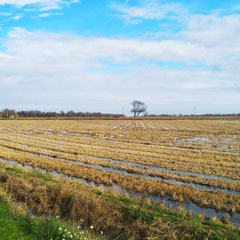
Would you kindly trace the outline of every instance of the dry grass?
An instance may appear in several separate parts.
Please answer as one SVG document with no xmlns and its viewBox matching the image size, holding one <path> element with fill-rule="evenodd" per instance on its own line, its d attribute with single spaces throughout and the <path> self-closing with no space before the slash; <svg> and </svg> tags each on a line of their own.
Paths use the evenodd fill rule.
<svg viewBox="0 0 240 240">
<path fill-rule="evenodd" d="M 49 171 L 54 171 L 75 177 L 84 179 L 90 182 L 92 181 L 98 184 L 102 183 L 107 186 L 111 186 L 117 184 L 123 188 L 135 192 L 145 193 L 151 195 L 165 197 L 163 196 L 168 196 L 180 202 L 191 200 L 203 207 L 211 207 L 220 210 L 225 210 L 228 204 L 232 207 L 235 206 L 237 213 L 239 210 L 240 196 L 231 195 L 227 195 L 221 192 L 213 192 L 192 188 L 184 185 L 180 186 L 162 181 L 158 181 L 147 179 L 143 177 L 137 178 L 130 175 L 125 175 L 110 171 L 96 169 L 86 166 L 81 166 L 52 159 L 50 160 L 43 157 L 35 156 L 30 156 L 25 153 L 12 151 L 7 149 L 0 152 L 0 157 L 5 159 L 14 160 L 20 163 L 48 170 Z"/>
<path fill-rule="evenodd" d="M 148 239 L 164 239 L 168 240 L 181 239 L 204 239 L 213 232 L 215 234 L 216 230 L 206 227 L 200 220 L 194 221 L 182 215 L 177 217 L 175 213 L 168 213 L 170 217 L 166 222 L 167 212 L 163 212 L 164 222 L 160 217 L 155 217 L 151 224 L 144 218 L 136 217 L 140 214 L 147 213 L 144 217 L 154 213 L 154 206 L 148 203 L 149 207 L 149 213 L 144 207 L 146 203 L 143 199 L 135 205 L 119 205 L 121 203 L 114 200 L 118 199 L 112 195 L 109 201 L 101 195 L 96 195 L 96 189 L 86 188 L 76 183 L 69 181 L 61 180 L 54 178 L 47 179 L 43 174 L 40 178 L 37 173 L 25 172 L 18 173 L 18 169 L 14 168 L 10 172 L 8 168 L 0 168 L 0 192 L 10 196 L 12 200 L 25 205 L 25 208 L 37 215 L 45 215 L 60 216 L 60 218 L 79 226 L 83 229 L 89 229 L 89 226 L 93 226 L 95 233 L 104 232 L 105 239 L 117 239 L 122 240 L 129 239 L 133 240 Z M 237 236 L 237 233 L 231 232 L 229 228 L 225 231 L 230 235 L 225 239 L 236 239 L 231 236 Z M 223 234 L 224 229 L 220 225 L 217 227 L 219 234 Z M 137 216 L 133 214 L 136 209 Z M 122 198 L 125 201 L 129 202 L 129 200 Z M 121 211 L 123 206 L 125 210 Z M 172 222 L 173 216 L 175 220 Z"/>
<path fill-rule="evenodd" d="M 161 219 L 157 219 L 151 226 L 149 231 L 147 239 L 150 240 L 160 240 L 158 239 L 165 240 L 190 240 L 194 239 L 194 234 L 190 233 L 188 227 L 188 223 L 184 222 L 179 224 L 172 224 L 163 222 Z"/>
<path fill-rule="evenodd" d="M 154 180 L 148 179 L 143 177 L 137 178 L 130 175 L 125 175 L 111 171 L 99 170 L 84 166 L 77 166 L 74 162 L 79 162 L 122 170 L 132 173 L 145 174 L 161 178 L 172 179 L 188 183 L 193 183 L 240 191 L 240 183 L 233 179 L 240 179 L 240 158 L 239 154 L 240 144 L 240 139 L 239 135 L 240 125 L 238 120 L 230 121 L 189 120 L 173 121 L 157 121 L 153 119 L 140 121 L 106 121 L 102 120 L 94 121 L 0 121 L 0 144 L 1 148 L 0 157 L 10 160 L 14 160 L 20 163 L 72 176 L 108 186 L 116 184 L 125 189 L 141 193 L 163 197 L 168 196 L 172 199 L 179 202 L 191 200 L 201 206 L 224 210 L 230 204 L 230 213 L 240 212 L 240 203 L 239 196 L 227 195 L 221 192 L 214 193 Z M 126 164 L 126 162 L 136 163 L 154 167 L 158 167 L 216 176 L 231 178 L 232 181 L 219 180 L 179 174 L 172 172 L 146 168 Z M 30 157 L 29 153 L 44 155 L 71 160 L 72 164 L 35 155 Z M 105 161 L 97 158 L 107 158 L 117 160 L 121 162 Z M 199 137 L 207 140 L 201 141 L 190 140 Z M 80 155 L 88 155 L 93 157 L 87 158 Z M 142 122 L 147 127 L 143 127 Z"/>
<path fill-rule="evenodd" d="M 104 161 L 99 159 L 87 157 L 82 157 L 75 154 L 63 153 L 62 154 L 62 150 L 57 151 L 56 149 L 53 151 L 43 147 L 44 146 L 37 146 L 33 144 L 35 146 L 26 146 L 27 142 L 17 143 L 13 142 L 8 140 L 9 141 L 4 141 L 0 140 L 0 146 L 2 146 L 19 151 L 29 153 L 46 155 L 46 156 L 64 159 L 69 160 L 73 162 L 80 162 L 93 165 L 113 168 L 117 170 L 122 170 L 126 171 L 130 173 L 145 174 L 145 173 L 150 176 L 157 177 L 165 179 L 174 179 L 183 182 L 190 183 L 188 182 L 204 185 L 222 188 L 225 189 L 230 189 L 240 191 L 240 183 L 233 181 L 227 181 L 215 179 L 208 179 L 194 176 L 190 175 L 183 175 L 161 170 L 152 169 L 148 169 L 138 166 L 131 165 L 124 163 L 117 163 L 110 161 Z"/>
</svg>

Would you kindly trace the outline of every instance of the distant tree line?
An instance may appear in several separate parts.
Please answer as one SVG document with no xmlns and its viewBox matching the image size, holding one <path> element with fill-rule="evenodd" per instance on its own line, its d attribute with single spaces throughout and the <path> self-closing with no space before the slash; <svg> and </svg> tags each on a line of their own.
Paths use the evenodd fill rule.
<svg viewBox="0 0 240 240">
<path fill-rule="evenodd" d="M 17 111 L 13 109 L 8 109 L 6 108 L 0 112 L 0 117 L 3 118 L 29 118 L 27 117 L 32 118 L 53 117 L 97 117 L 116 118 L 122 117 L 125 115 L 117 114 L 106 114 L 99 112 L 92 112 L 94 113 L 88 112 L 76 112 L 72 110 L 71 111 L 63 112 L 65 111 L 57 112 L 45 112 L 37 110 L 21 111 Z"/>
<path fill-rule="evenodd" d="M 65 111 L 57 112 L 46 112 L 37 110 L 21 111 L 17 111 L 13 109 L 9 109 L 7 108 L 1 111 L 0 112 L 0 118 L 8 118 L 12 119 L 19 118 L 42 118 L 47 117 L 45 118 L 57 117 L 61 118 L 61 117 L 65 118 L 69 117 L 96 118 L 120 118 L 125 116 L 121 114 L 106 114 L 99 112 L 78 112 L 72 111 L 74 110 L 63 112 Z M 206 116 L 240 116 L 240 113 L 234 114 L 203 114 L 199 115 L 181 114 L 147 114 L 146 111 L 146 106 L 144 103 L 144 106 L 140 106 L 139 110 L 136 106 L 136 110 L 133 104 L 133 108 L 132 113 L 134 109 L 135 110 L 138 111 L 135 115 L 136 117 L 139 113 L 144 112 L 144 116 L 153 117 L 175 117 L 179 116 L 186 117 L 192 116 L 197 117 Z"/>
<path fill-rule="evenodd" d="M 192 116 L 200 116 L 198 117 L 203 116 L 240 116 L 240 113 L 238 113 L 225 114 L 217 113 L 215 114 L 209 113 L 205 114 L 150 114 L 147 116 L 152 117 L 163 117 L 178 116 L 184 116 L 182 117 L 187 116 L 185 117 Z"/>
</svg>

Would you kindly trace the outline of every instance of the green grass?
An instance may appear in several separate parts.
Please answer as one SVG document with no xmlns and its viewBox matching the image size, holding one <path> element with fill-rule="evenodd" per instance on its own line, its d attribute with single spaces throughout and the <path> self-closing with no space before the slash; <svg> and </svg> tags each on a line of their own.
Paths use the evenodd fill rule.
<svg viewBox="0 0 240 240">
<path fill-rule="evenodd" d="M 103 198 L 107 200 L 107 199 L 115 204 L 115 207 L 119 207 L 123 215 L 124 221 L 129 222 L 139 219 L 143 220 L 149 224 L 153 223 L 155 219 L 160 218 L 163 222 L 171 224 L 177 226 L 181 226 L 178 228 L 183 228 L 194 235 L 194 239 L 199 240 L 224 240 L 228 239 L 233 240 L 240 240 L 240 228 L 233 228 L 230 226 L 213 222 L 209 220 L 203 219 L 196 217 L 187 217 L 186 215 L 170 210 L 154 206 L 152 204 L 141 202 L 136 201 L 129 198 L 123 197 L 114 196 L 110 194 L 104 193 L 98 190 L 97 189 L 96 193 Z"/>
<path fill-rule="evenodd" d="M 160 207 L 150 203 L 125 197 L 118 196 L 98 190 L 91 189 L 91 194 L 101 198 L 102 204 L 113 207 L 111 209 L 117 209 L 120 214 L 121 212 L 123 225 L 129 225 L 138 219 L 150 225 L 154 223 L 156 219 L 161 219 L 163 223 L 169 224 L 177 231 L 181 231 L 181 229 L 192 234 L 196 240 L 240 240 L 240 230 L 224 224 L 219 224 L 209 220 L 196 217 L 189 217 L 181 213 L 166 209 Z M 3 198 L 0 198 L 0 239 L 40 239 L 38 240 L 45 239 L 68 239 L 63 236 L 63 232 L 59 231 L 59 228 L 64 228 L 63 223 L 56 219 L 37 218 L 31 219 L 29 217 L 21 215 L 11 210 L 6 202 Z M 47 184 L 50 182 L 57 182 L 62 180 L 53 177 L 50 175 L 32 171 L 26 171 L 16 168 L 7 167 L 0 163 L 0 167 L 1 167 L 10 174 L 21 176 L 24 178 L 30 178 L 28 177 L 38 178 L 42 184 Z M 80 190 L 85 187 L 80 183 L 73 183 L 69 184 L 74 188 Z"/>
<path fill-rule="evenodd" d="M 0 239 L 4 240 L 11 239 L 22 239 L 26 240 L 37 239 L 30 231 L 29 233 L 29 228 L 31 227 L 31 223 L 26 219 L 22 216 L 18 214 L 11 211 L 8 205 L 5 200 L 1 197 L 0 198 L 0 235 Z"/>
<path fill-rule="evenodd" d="M 18 168 L 14 168 L 6 167 L 5 170 L 16 173 L 23 173 L 23 170 Z"/>
<path fill-rule="evenodd" d="M 103 197 L 102 198 L 112 202 L 113 203 L 115 203 L 115 207 L 120 207 L 120 211 L 122 212 L 124 217 L 127 219 L 142 219 L 149 223 L 152 223 L 154 219 L 159 217 L 166 221 L 174 223 L 175 222 L 181 221 L 185 219 L 189 219 L 189 217 L 187 217 L 183 214 L 170 210 L 169 210 L 154 206 L 151 204 L 143 202 L 136 201 L 126 197 L 114 196 L 110 194 L 104 193 L 98 190 L 95 192 L 99 195 Z"/>
<path fill-rule="evenodd" d="M 70 240 L 93 239 L 88 233 L 78 232 L 72 227 L 65 223 L 55 218 L 51 218 L 29 217 L 28 215 L 20 214 L 9 205 L 4 197 L 0 195 L 0 240 L 46 240 L 50 239 L 55 240 L 63 240 L 61 239 Z"/>
</svg>

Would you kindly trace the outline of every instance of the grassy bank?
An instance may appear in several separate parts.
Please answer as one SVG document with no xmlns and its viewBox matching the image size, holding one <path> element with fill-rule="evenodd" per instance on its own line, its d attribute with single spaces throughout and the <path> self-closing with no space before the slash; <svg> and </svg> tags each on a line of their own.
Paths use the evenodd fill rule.
<svg viewBox="0 0 240 240">
<path fill-rule="evenodd" d="M 57 217 L 75 226 L 80 226 L 84 231 L 88 230 L 103 239 L 161 239 L 172 240 L 176 239 L 219 240 L 234 240 L 240 239 L 240 229 L 232 226 L 221 223 L 212 218 L 211 220 L 200 217 L 192 218 L 190 212 L 186 213 L 183 209 L 179 209 L 179 212 L 175 212 L 168 208 L 164 208 L 161 203 L 153 204 L 143 199 L 132 199 L 126 196 L 122 196 L 112 191 L 104 191 L 100 189 L 88 188 L 79 183 L 60 179 L 47 174 L 31 171 L 24 171 L 20 169 L 4 165 L 0 166 L 0 177 L 1 189 L 14 200 L 20 204 L 24 205 L 38 216 L 53 216 L 49 219 L 43 218 L 29 218 L 28 216 L 19 214 L 12 210 L 3 198 L 1 198 L 0 215 L 0 236 L 6 237 L 2 239 L 68 239 L 63 237 L 64 233 L 58 230 L 65 228 Z"/>
<path fill-rule="evenodd" d="M 88 233 L 82 231 L 78 231 L 72 227 L 56 218 L 35 217 L 31 217 L 27 214 L 20 213 L 16 211 L 16 209 L 9 204 L 4 196 L 0 195 L 0 239 L 3 240 L 45 240 L 49 239 L 56 240 L 69 240 L 67 239 L 76 240 L 80 240 L 87 239 L 91 240 L 96 239 Z"/>
</svg>

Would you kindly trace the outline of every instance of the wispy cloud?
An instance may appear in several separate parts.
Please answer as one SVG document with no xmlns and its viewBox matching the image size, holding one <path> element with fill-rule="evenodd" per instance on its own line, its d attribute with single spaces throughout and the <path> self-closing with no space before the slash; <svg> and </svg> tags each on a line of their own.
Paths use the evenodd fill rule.
<svg viewBox="0 0 240 240">
<path fill-rule="evenodd" d="M 5 12 L 0 12 L 0 16 L 11 16 L 12 14 L 13 13 Z"/>
<path fill-rule="evenodd" d="M 115 11 L 117 12 L 116 15 L 122 19 L 128 22 L 139 22 L 144 19 L 147 20 L 153 20 L 157 19 L 158 20 L 162 19 L 166 17 L 172 17 L 186 13 L 186 9 L 180 4 L 177 3 L 161 4 L 154 0 L 151 0 L 147 1 L 142 1 L 144 2 L 140 5 L 136 6 L 131 6 L 124 4 L 124 5 L 116 3 L 112 3 L 110 7 Z"/>
<path fill-rule="evenodd" d="M 232 9 L 234 11 L 240 11 L 240 3 L 239 5 L 235 5 Z"/>
<path fill-rule="evenodd" d="M 40 14 L 36 17 L 42 18 L 51 16 L 51 14 L 49 13 L 43 13 L 41 14 Z"/>
<path fill-rule="evenodd" d="M 70 4 L 79 2 L 79 0 L 40 0 L 0 0 L 0 5 L 12 5 L 21 8 L 26 6 L 30 7 L 29 6 L 37 7 L 40 11 L 45 11 L 55 9 L 59 9 L 63 6 L 66 5 L 70 5 Z"/>
<path fill-rule="evenodd" d="M 96 110 L 95 101 L 104 103 L 104 111 L 116 111 L 116 102 L 121 102 L 120 106 L 127 104 L 133 99 L 143 99 L 154 109 L 158 109 L 157 102 L 164 102 L 173 113 L 176 108 L 180 112 L 192 108 L 193 102 L 207 111 L 221 111 L 223 104 L 230 106 L 228 110 L 238 109 L 237 104 L 240 100 L 240 96 L 237 91 L 240 87 L 239 77 L 240 71 L 240 36 L 239 32 L 240 26 L 239 16 L 235 15 L 221 17 L 209 15 L 194 15 L 190 18 L 186 30 L 171 40 L 161 40 L 149 41 L 137 39 L 127 39 L 87 37 L 71 34 L 55 34 L 39 31 L 32 32 L 21 28 L 16 28 L 9 32 L 9 38 L 3 43 L 7 50 L 0 55 L 1 89 L 13 89 L 16 99 L 21 99 L 22 104 L 32 101 L 38 96 L 44 105 L 52 101 L 63 105 L 67 103 L 73 108 L 78 106 L 80 101 L 89 107 L 85 110 L 92 111 Z M 186 67 L 177 69 L 171 68 L 171 63 L 181 63 Z M 195 64 L 199 64 L 207 68 L 190 68 Z M 215 102 L 214 109 L 210 109 L 210 102 Z M 122 70 L 121 74 L 115 71 L 114 66 L 117 66 L 117 71 Z M 13 101 L 6 95 L 6 101 Z M 157 63 L 169 63 L 164 66 Z"/>
<path fill-rule="evenodd" d="M 44 18 L 52 16 L 62 15 L 64 14 L 58 13 L 52 13 L 46 12 L 48 13 L 43 13 L 38 15 L 32 18 Z"/>
<path fill-rule="evenodd" d="M 86 1 L 81 8 L 68 10 L 67 12 L 61 11 L 48 10 L 61 8 L 77 1 L 53 0 L 0 1 L 0 6 L 7 3 L 13 5 L 2 8 L 13 15 L 1 14 L 8 20 L 1 23 L 6 25 L 4 32 L 8 32 L 8 36 L 0 39 L 0 87 L 4 104 L 13 103 L 12 107 L 17 107 L 16 103 L 23 104 L 18 108 L 25 108 L 30 101 L 34 107 L 49 106 L 57 110 L 73 108 L 79 110 L 94 111 L 117 112 L 123 105 L 128 106 L 133 99 L 139 99 L 144 101 L 157 113 L 159 108 L 164 112 L 172 113 L 176 111 L 185 112 L 195 104 L 207 111 L 222 112 L 223 104 L 228 111 L 238 111 L 240 99 L 240 84 L 239 80 L 240 70 L 240 15 L 227 12 L 211 11 L 207 14 L 191 14 L 183 5 L 171 3 L 174 1 L 134 0 L 115 0 L 119 3 L 111 5 L 113 16 L 124 20 L 114 22 L 114 32 L 107 27 L 101 29 L 102 24 L 110 10 L 103 7 L 110 1 L 106 1 L 101 10 L 96 7 L 97 11 L 102 17 L 93 15 L 94 10 L 91 1 Z M 63 13 L 68 19 L 62 18 L 50 19 L 51 25 L 47 19 L 40 19 L 60 14 L 55 12 Z M 123 22 L 144 23 L 140 26 L 123 25 Z M 26 21 L 33 18 L 39 18 L 36 25 Z M 24 16 L 25 21 L 9 22 L 13 18 L 17 20 Z M 12 25 L 25 27 L 8 30 Z M 61 33 L 50 33 L 56 25 L 56 31 Z M 209 109 L 212 102 L 216 105 L 214 109 Z M 164 30 L 171 31 L 167 37 Z M 74 34 L 69 33 L 68 29 L 73 29 Z M 87 13 L 87 9 L 91 9 L 91 14 Z M 73 10 L 73 19 L 69 19 Z M 47 31 L 39 31 L 39 27 Z M 33 12 L 24 12 L 28 10 Z"/>
<path fill-rule="evenodd" d="M 113 15 L 107 20 L 106 24 L 107 24 L 112 21 L 113 18 L 117 16 L 118 16 L 118 14 L 114 14 L 116 15 Z M 121 7 L 123 7 L 123 8 L 128 4 L 129 0 L 126 0 Z"/>
<path fill-rule="evenodd" d="M 11 18 L 16 21 L 17 21 L 23 17 L 23 14 L 19 14 L 13 17 Z"/>
</svg>

